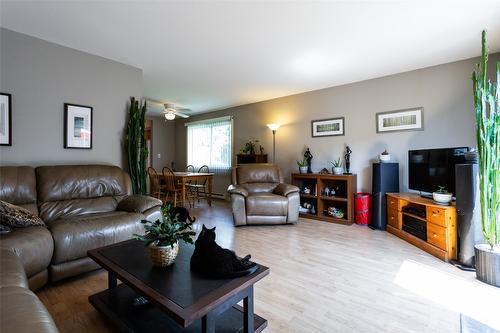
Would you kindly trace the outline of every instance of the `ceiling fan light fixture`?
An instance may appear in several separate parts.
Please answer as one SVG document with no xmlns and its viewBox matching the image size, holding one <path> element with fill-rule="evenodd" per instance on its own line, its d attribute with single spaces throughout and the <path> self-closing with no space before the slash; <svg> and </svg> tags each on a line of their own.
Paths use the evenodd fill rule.
<svg viewBox="0 0 500 333">
<path fill-rule="evenodd" d="M 168 120 L 174 120 L 175 118 L 175 113 L 171 112 L 173 111 L 169 111 L 165 113 L 165 118 Z"/>
</svg>

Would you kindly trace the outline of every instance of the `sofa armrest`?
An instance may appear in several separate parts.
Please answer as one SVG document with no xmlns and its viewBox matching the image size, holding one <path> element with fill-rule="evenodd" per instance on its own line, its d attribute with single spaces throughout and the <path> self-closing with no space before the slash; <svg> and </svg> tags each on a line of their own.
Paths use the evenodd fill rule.
<svg viewBox="0 0 500 333">
<path fill-rule="evenodd" d="M 289 194 L 299 192 L 299 188 L 296 186 L 288 184 L 280 183 L 273 191 L 273 193 L 279 195 L 284 196 L 288 196 Z"/>
<path fill-rule="evenodd" d="M 139 195 L 130 195 L 119 202 L 116 210 L 119 211 L 135 212 L 139 213 L 143 213 L 153 208 L 157 207 L 161 207 L 162 201 L 158 199 L 149 196 Z"/>
<path fill-rule="evenodd" d="M 240 186 L 236 185 L 229 185 L 228 189 L 226 190 L 231 194 L 238 194 L 244 196 L 242 197 L 247 197 L 248 195 L 248 191 L 244 188 Z"/>
</svg>

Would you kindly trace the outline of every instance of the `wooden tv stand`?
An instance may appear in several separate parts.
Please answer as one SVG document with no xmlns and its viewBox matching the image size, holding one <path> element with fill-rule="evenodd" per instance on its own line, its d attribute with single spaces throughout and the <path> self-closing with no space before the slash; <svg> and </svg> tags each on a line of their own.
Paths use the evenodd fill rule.
<svg viewBox="0 0 500 333">
<path fill-rule="evenodd" d="M 387 221 L 388 219 L 387 231 L 401 238 L 427 252 L 445 261 L 456 259 L 456 209 L 454 205 L 444 206 L 435 203 L 433 200 L 420 197 L 419 195 L 408 193 L 387 193 Z M 403 218 L 405 215 L 412 219 L 417 223 L 420 221 L 426 224 L 427 240 L 423 240 L 404 230 L 403 229 Z M 413 207 L 418 209 L 425 210 L 425 217 L 423 217 L 403 211 L 403 208 L 408 206 Z"/>
</svg>

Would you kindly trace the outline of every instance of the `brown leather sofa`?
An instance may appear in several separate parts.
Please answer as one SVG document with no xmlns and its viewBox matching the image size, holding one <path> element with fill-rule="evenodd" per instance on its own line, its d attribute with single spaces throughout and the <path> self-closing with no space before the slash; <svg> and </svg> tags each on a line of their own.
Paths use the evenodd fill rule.
<svg viewBox="0 0 500 333">
<path fill-rule="evenodd" d="M 0 332 L 16 332 L 20 333 L 29 332 L 45 333 L 58 332 L 52 318 L 43 304 L 33 292 L 29 289 L 28 282 L 23 266 L 16 253 L 8 249 L 0 249 L 0 309 L 1 313 L 0 320 Z"/>
<path fill-rule="evenodd" d="M 40 288 L 50 280 L 55 281 L 96 269 L 99 266 L 86 256 L 88 250 L 128 239 L 135 233 L 143 231 L 141 219 L 155 220 L 160 217 L 161 200 L 149 197 L 132 195 L 130 176 L 118 167 L 101 165 L 73 165 L 71 166 L 43 166 L 35 169 L 28 166 L 0 167 L 0 199 L 28 209 L 42 218 L 48 227 L 35 227 L 17 228 L 7 234 L 0 236 L 0 269 L 2 273 L 12 266 L 12 256 L 4 253 L 14 253 L 22 269 L 26 285 L 18 283 L 16 287 L 35 290 Z M 0 323 L 3 333 L 5 325 L 13 325 L 4 302 L 17 295 L 29 303 L 29 290 L 13 293 L 4 289 L 4 280 L 11 281 L 2 274 L 0 284 L 0 297 L 2 304 Z M 39 307 L 37 298 L 30 306 Z M 48 327 L 53 324 L 50 318 Z"/>
<path fill-rule="evenodd" d="M 233 219 L 235 226 L 261 224 L 283 224 L 296 223 L 298 219 L 300 199 L 299 194 L 299 188 L 292 185 L 283 183 L 283 177 L 279 167 L 271 164 L 242 164 L 232 169 L 232 184 L 227 188 L 230 195 L 232 207 Z"/>
</svg>

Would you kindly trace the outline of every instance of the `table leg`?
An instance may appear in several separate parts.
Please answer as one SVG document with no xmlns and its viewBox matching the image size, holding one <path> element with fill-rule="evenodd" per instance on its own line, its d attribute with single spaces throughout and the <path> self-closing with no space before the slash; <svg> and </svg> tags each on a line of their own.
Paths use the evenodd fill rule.
<svg viewBox="0 0 500 333">
<path fill-rule="evenodd" d="M 253 286 L 249 288 L 249 292 L 248 296 L 243 299 L 244 321 L 243 333 L 254 333 L 254 307 L 253 290 Z"/>
<path fill-rule="evenodd" d="M 117 279 L 115 275 L 110 272 L 108 272 L 108 289 L 112 289 L 117 287 Z"/>
<path fill-rule="evenodd" d="M 210 207 L 212 204 L 212 195 L 213 181 L 213 177 L 209 177 L 208 180 L 208 196 L 207 201 Z"/>
<path fill-rule="evenodd" d="M 215 319 L 213 314 L 209 313 L 206 314 L 206 315 L 202 317 L 202 325 L 201 332 L 204 333 L 215 333 Z"/>
<path fill-rule="evenodd" d="M 182 207 L 185 207 L 186 195 L 186 182 L 184 178 L 182 180 L 181 194 L 182 200 Z"/>
</svg>

